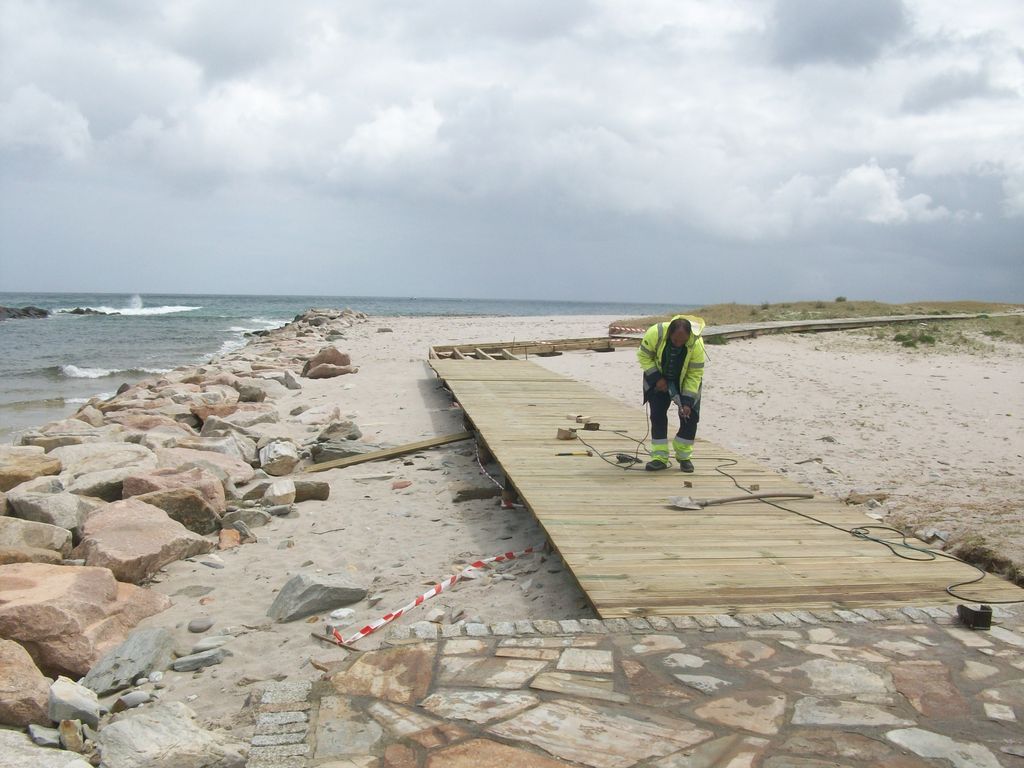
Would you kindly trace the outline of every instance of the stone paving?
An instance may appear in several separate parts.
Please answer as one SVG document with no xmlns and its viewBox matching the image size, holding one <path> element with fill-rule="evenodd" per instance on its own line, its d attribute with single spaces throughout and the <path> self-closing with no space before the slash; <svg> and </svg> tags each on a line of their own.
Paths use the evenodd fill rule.
<svg viewBox="0 0 1024 768">
<path fill-rule="evenodd" d="M 771 613 L 743 616 L 516 622 L 443 626 L 421 622 L 391 630 L 384 649 L 352 654 L 317 683 L 280 683 L 262 690 L 255 704 L 256 728 L 248 764 L 252 768 L 455 768 L 497 765 L 550 768 L 557 766 L 675 768 L 920 768 L 927 765 L 961 768 L 1024 768 L 1024 607 L 994 608 L 998 623 L 988 632 L 960 627 L 950 606 L 915 609 Z"/>
</svg>

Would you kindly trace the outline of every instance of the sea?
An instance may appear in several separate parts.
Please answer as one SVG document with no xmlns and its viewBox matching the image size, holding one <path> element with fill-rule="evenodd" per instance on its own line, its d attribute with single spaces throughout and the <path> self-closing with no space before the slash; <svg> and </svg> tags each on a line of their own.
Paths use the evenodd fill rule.
<svg viewBox="0 0 1024 768">
<path fill-rule="evenodd" d="M 624 318 L 673 312 L 671 305 L 600 302 L 337 296 L 266 296 L 52 293 L 0 293 L 0 306 L 15 307 L 35 306 L 51 311 L 51 317 L 40 319 L 13 319 L 0 321 L 0 443 L 11 443 L 23 430 L 69 416 L 92 397 L 110 397 L 120 386 L 188 364 L 200 363 L 246 345 L 246 333 L 280 327 L 310 308 L 353 308 L 373 316 L 525 316 L 606 314 Z M 76 308 L 97 310 L 107 315 L 79 315 L 66 313 Z"/>
</svg>

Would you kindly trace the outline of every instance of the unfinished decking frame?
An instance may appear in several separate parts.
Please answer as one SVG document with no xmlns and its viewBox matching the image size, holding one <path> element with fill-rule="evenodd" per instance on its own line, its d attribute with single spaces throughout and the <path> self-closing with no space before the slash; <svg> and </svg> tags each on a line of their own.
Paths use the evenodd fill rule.
<svg viewBox="0 0 1024 768">
<path fill-rule="evenodd" d="M 946 586 L 975 577 L 973 568 L 944 558 L 924 563 L 899 559 L 880 546 L 756 501 L 685 512 L 668 506 L 667 499 L 678 494 L 708 499 L 736 495 L 736 484 L 716 467 L 732 475 L 744 489 L 756 484 L 761 491 L 807 492 L 812 490 L 726 449 L 699 438 L 694 456 L 696 473 L 624 471 L 593 456 L 556 456 L 558 452 L 582 450 L 584 445 L 555 439 L 558 427 L 573 426 L 566 416 L 583 415 L 600 422 L 603 431 L 579 433 L 594 449 L 632 454 L 637 444 L 612 430 L 623 430 L 638 441 L 646 436 L 646 412 L 612 399 L 587 386 L 528 361 L 499 358 L 431 358 L 429 363 L 463 409 L 480 441 L 499 463 L 509 483 L 538 521 L 601 618 L 758 612 L 776 610 L 897 607 L 958 602 L 944 591 Z M 813 499 L 784 501 L 783 505 L 849 530 L 876 522 L 834 499 L 816 495 Z M 1024 599 L 1024 590 L 991 574 L 980 584 L 959 589 L 976 600 Z"/>
</svg>

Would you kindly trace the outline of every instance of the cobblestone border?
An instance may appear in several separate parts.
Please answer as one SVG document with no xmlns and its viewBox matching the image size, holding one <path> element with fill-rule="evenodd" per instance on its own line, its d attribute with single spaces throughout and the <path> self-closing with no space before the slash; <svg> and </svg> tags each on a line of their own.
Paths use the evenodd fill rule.
<svg viewBox="0 0 1024 768">
<path fill-rule="evenodd" d="M 895 623 L 953 625 L 958 624 L 955 605 L 907 606 L 901 608 L 774 611 L 750 614 L 716 614 L 668 617 L 641 617 L 606 619 L 532 620 L 446 625 L 420 621 L 407 626 L 391 626 L 386 632 L 385 643 L 390 644 L 437 640 L 459 637 L 502 637 L 549 636 L 675 632 L 682 630 L 712 631 L 716 629 L 752 628 L 792 628 L 839 624 Z M 283 682 L 266 685 L 257 696 L 255 729 L 246 768 L 306 768 L 311 754 L 310 711 L 314 682 Z M 1004 620 L 1024 615 L 1024 606 L 1009 607 L 993 605 L 994 620 Z"/>
<path fill-rule="evenodd" d="M 255 728 L 248 760 L 246 764 L 247 768 L 305 768 L 310 750 L 309 711 L 312 705 L 309 700 L 313 684 L 308 682 L 269 683 L 257 696 Z"/>
<path fill-rule="evenodd" d="M 827 624 L 862 624 L 878 622 L 951 625 L 958 623 L 955 605 L 907 606 L 899 608 L 778 611 L 746 614 L 712 614 L 689 616 L 563 620 L 530 620 L 444 625 L 421 621 L 405 626 L 392 626 L 386 631 L 385 642 L 399 643 L 411 640 L 434 640 L 458 637 L 482 637 L 486 636 L 513 637 L 536 635 L 617 634 L 628 633 L 669 632 L 692 629 L 805 627 Z M 996 605 L 992 607 L 994 620 L 1011 618 L 1024 611 Z"/>
</svg>

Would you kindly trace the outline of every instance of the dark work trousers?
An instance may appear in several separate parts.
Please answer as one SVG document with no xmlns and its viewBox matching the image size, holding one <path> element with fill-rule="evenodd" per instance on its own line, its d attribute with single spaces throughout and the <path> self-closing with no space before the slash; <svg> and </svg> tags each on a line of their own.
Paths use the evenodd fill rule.
<svg viewBox="0 0 1024 768">
<path fill-rule="evenodd" d="M 668 408 L 674 405 L 668 392 L 662 392 L 652 387 L 645 392 L 650 406 L 651 436 L 653 440 L 663 440 L 668 438 Z M 695 439 L 700 413 L 700 399 L 691 409 L 690 417 L 686 420 L 682 420 L 677 434 L 678 438 L 691 441 Z"/>
</svg>

